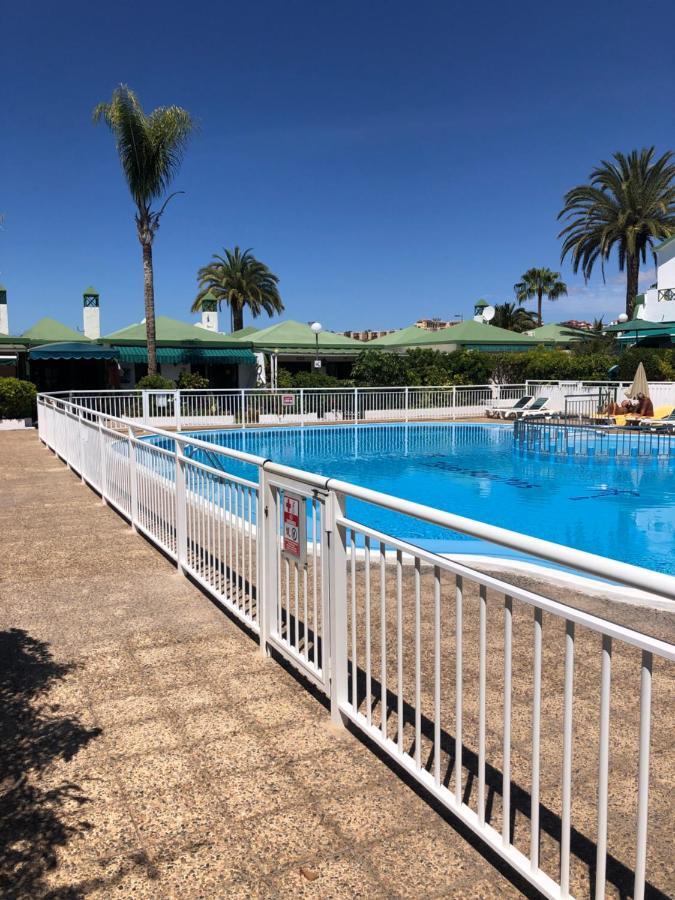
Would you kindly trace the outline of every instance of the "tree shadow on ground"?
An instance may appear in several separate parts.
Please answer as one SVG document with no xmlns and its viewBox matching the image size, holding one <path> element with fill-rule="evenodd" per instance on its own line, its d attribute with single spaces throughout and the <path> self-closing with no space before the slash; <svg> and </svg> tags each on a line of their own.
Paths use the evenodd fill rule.
<svg viewBox="0 0 675 900">
<path fill-rule="evenodd" d="M 33 638 L 23 629 L 0 631 L 0 810 L 0 895 L 13 898 L 38 896 L 60 898 L 80 896 L 78 891 L 69 889 L 50 893 L 45 881 L 45 874 L 56 866 L 58 848 L 65 846 L 71 837 L 89 828 L 85 823 L 65 821 L 64 806 L 82 806 L 89 801 L 78 785 L 67 781 L 47 787 L 40 786 L 39 776 L 57 761 L 70 759 L 84 746 L 101 734 L 101 728 L 86 728 L 76 716 L 60 714 L 58 705 L 48 703 L 47 693 L 56 683 L 65 679 L 76 666 L 72 663 L 61 663 L 54 660 L 47 643 Z"/>
</svg>

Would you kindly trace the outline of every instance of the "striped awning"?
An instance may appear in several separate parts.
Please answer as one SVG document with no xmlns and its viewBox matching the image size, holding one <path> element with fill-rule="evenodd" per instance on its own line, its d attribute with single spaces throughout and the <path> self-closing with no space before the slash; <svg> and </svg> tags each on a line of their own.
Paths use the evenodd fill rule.
<svg viewBox="0 0 675 900">
<path fill-rule="evenodd" d="M 248 349 L 241 348 L 205 348 L 157 347 L 157 363 L 173 364 L 202 363 L 215 365 L 222 364 L 233 364 L 256 365 L 255 355 Z M 119 346 L 114 349 L 119 353 L 120 362 L 133 363 L 147 363 L 147 348 L 143 346 Z"/>
</svg>

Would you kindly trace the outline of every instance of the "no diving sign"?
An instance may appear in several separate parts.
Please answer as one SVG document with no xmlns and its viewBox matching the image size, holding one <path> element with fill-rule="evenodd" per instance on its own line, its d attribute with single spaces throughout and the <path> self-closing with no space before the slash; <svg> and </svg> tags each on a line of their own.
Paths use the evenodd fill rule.
<svg viewBox="0 0 675 900">
<path fill-rule="evenodd" d="M 306 557 L 306 528 L 305 501 L 301 496 L 285 492 L 283 496 L 283 514 L 282 518 L 283 532 L 283 552 L 285 556 L 294 560 L 300 565 L 304 565 Z"/>
</svg>

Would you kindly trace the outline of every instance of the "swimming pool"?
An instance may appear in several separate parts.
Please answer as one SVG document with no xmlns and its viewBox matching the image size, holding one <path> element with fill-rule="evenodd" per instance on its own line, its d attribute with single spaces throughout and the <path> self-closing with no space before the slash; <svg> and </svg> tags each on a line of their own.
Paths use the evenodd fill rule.
<svg viewBox="0 0 675 900">
<path fill-rule="evenodd" d="M 281 463 L 341 479 L 478 520 L 674 575 L 675 490 L 672 459 L 606 459 L 529 454 L 515 449 L 512 425 L 436 424 L 332 426 L 189 432 L 190 436 L 268 458 Z M 439 552 L 466 553 L 503 553 L 495 548 L 411 518 L 350 499 L 347 514 L 372 527 Z M 251 466 L 228 459 L 226 470 L 255 480 L 258 472 Z"/>
</svg>

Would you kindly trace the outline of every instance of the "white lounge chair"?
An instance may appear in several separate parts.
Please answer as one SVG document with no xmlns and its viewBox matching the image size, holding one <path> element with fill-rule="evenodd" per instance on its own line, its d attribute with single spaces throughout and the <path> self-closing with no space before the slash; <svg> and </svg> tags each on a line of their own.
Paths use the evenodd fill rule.
<svg viewBox="0 0 675 900">
<path fill-rule="evenodd" d="M 533 399 L 531 395 L 527 395 L 520 398 L 511 406 L 507 407 L 500 407 L 494 406 L 486 409 L 485 413 L 488 418 L 504 418 L 507 413 L 524 409 Z"/>
<path fill-rule="evenodd" d="M 532 415 L 540 415 L 549 412 L 545 408 L 548 403 L 549 399 L 548 397 L 538 397 L 531 405 L 526 408 L 518 410 L 509 410 L 504 416 L 504 418 L 513 419 L 518 419 L 530 417 Z"/>
</svg>

